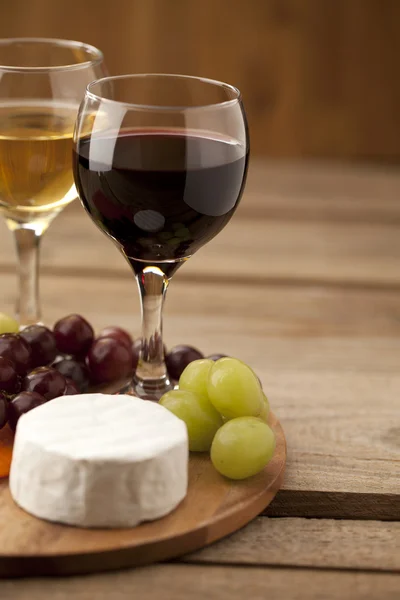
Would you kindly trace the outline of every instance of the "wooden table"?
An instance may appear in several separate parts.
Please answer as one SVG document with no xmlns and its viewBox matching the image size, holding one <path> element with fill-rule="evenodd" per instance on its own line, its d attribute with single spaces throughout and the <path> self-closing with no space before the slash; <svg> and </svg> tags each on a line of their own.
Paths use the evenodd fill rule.
<svg viewBox="0 0 400 600">
<path fill-rule="evenodd" d="M 165 318 L 166 344 L 192 343 L 206 352 L 219 351 L 235 355 L 250 363 L 260 375 L 272 405 L 285 429 L 288 445 L 288 465 L 284 487 L 265 514 L 233 536 L 181 560 L 128 571 L 72 578 L 0 581 L 1 600 L 75 599 L 80 600 L 170 599 L 175 600 L 263 598 L 302 599 L 399 599 L 400 593 L 400 174 L 396 170 L 313 164 L 262 163 L 254 160 L 243 202 L 235 218 L 223 232 L 178 272 L 170 289 Z M 70 312 L 81 312 L 98 327 L 117 323 L 139 333 L 140 316 L 137 294 L 129 269 L 111 243 L 96 229 L 77 202 L 55 221 L 43 242 L 42 295 L 45 319 L 49 323 Z M 1 310 L 12 311 L 15 292 L 14 257 L 10 235 L 1 223 L 0 236 Z"/>
</svg>

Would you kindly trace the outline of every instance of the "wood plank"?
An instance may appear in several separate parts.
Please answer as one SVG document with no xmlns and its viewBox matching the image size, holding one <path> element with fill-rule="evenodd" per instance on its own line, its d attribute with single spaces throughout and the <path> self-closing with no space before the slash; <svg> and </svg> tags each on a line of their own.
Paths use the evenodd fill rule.
<svg viewBox="0 0 400 600">
<path fill-rule="evenodd" d="M 252 365 L 261 378 L 272 405 L 284 428 L 288 443 L 288 463 L 284 489 L 271 506 L 272 514 L 298 516 L 329 516 L 353 518 L 375 518 L 400 519 L 400 450 L 398 429 L 400 382 L 398 363 L 400 352 L 397 317 L 398 293 L 300 289 L 296 295 L 281 289 L 269 290 L 259 286 L 244 288 L 189 283 L 177 280 L 171 288 L 167 304 L 165 331 L 167 344 L 192 343 L 207 353 L 221 351 L 239 357 Z M 98 327 L 117 323 L 138 333 L 140 317 L 136 292 L 130 278 L 108 281 L 101 278 L 60 277 L 44 276 L 41 281 L 46 317 L 50 324 L 63 315 L 74 311 L 81 312 Z M 13 277 L 2 274 L 3 310 L 11 310 Z M 249 297 L 253 310 L 243 310 Z"/>
<path fill-rule="evenodd" d="M 333 288 L 306 287 L 289 290 L 284 286 L 251 285 L 246 288 L 228 284 L 217 287 L 212 283 L 177 280 L 170 285 L 165 308 L 165 337 L 168 347 L 180 342 L 201 344 L 204 352 L 235 352 L 251 361 L 268 376 L 275 370 L 280 369 L 310 373 L 315 372 L 373 373 L 381 375 L 397 374 L 400 324 L 398 318 L 399 292 L 384 290 L 345 290 Z M 124 279 L 107 280 L 101 277 L 77 277 L 58 272 L 58 275 L 42 275 L 41 286 L 44 319 L 51 326 L 59 317 L 72 312 L 82 312 L 99 328 L 114 323 L 124 326 L 135 335 L 140 335 L 140 315 L 139 298 L 135 282 L 129 273 Z M 12 313 L 16 290 L 16 276 L 3 273 L 0 278 L 2 291 L 1 310 Z"/>
<path fill-rule="evenodd" d="M 242 218 L 262 215 L 265 219 L 296 221 L 303 220 L 312 221 L 355 221 L 359 223 L 399 223 L 400 209 L 398 200 L 400 193 L 400 174 L 396 168 L 382 167 L 350 163 L 315 160 L 290 161 L 264 160 L 252 156 L 244 197 L 238 213 Z"/>
<path fill-rule="evenodd" d="M 210 243 L 193 256 L 189 263 L 178 271 L 177 278 L 218 280 L 225 279 L 235 280 L 238 285 L 257 280 L 268 283 L 292 281 L 296 284 L 302 282 L 346 285 L 399 287 L 400 236 L 397 228 L 390 225 L 327 223 L 249 221 L 235 220 Z M 61 267 L 79 269 L 83 267 L 95 271 L 123 275 L 129 272 L 129 268 L 112 243 L 89 223 L 83 220 L 83 215 L 59 224 L 55 223 L 47 235 L 43 247 L 43 266 L 50 274 Z M 86 241 L 84 249 L 76 243 L 79 238 Z M 8 265 L 10 254 L 5 254 Z"/>
<path fill-rule="evenodd" d="M 0 24 L 0 37 L 28 35 L 81 39 L 103 48 L 111 73 L 148 72 L 173 72 L 207 76 L 229 81 L 239 86 L 243 93 L 252 136 L 252 151 L 277 156 L 325 156 L 381 158 L 398 161 L 400 156 L 399 111 L 400 88 L 397 76 L 397 58 L 400 50 L 399 22 L 400 8 L 396 0 L 381 2 L 374 0 L 338 0 L 328 3 L 317 0 L 256 0 L 246 3 L 241 0 L 205 0 L 198 2 L 174 0 L 173 10 L 168 0 L 119 0 L 119 10 L 114 12 L 106 2 L 72 0 L 62 4 L 48 0 L 31 0 L 27 11 L 25 0 L 16 0 L 3 9 Z M 130 39 L 130 44 L 121 44 L 121 39 Z"/>
<path fill-rule="evenodd" d="M 177 278 L 188 279 L 207 278 L 236 280 L 238 284 L 256 280 L 274 283 L 287 281 L 359 286 L 400 286 L 400 237 L 398 233 L 400 214 L 397 200 L 400 194 L 400 177 L 385 171 L 370 175 L 364 170 L 348 170 L 340 177 L 340 169 L 272 167 L 255 167 L 242 203 L 237 214 L 227 227 L 209 244 L 202 249 L 177 273 Z M 112 243 L 97 229 L 77 201 L 54 221 L 44 239 L 42 249 L 42 267 L 44 272 L 53 273 L 60 269 L 79 271 L 86 275 L 91 271 L 121 277 L 129 273 L 129 268 Z M 9 271 L 15 269 L 15 258 L 12 239 L 4 223 L 0 221 L 0 269 Z M 270 178 L 272 191 L 268 191 Z"/>
<path fill-rule="evenodd" d="M 286 600 L 338 600 L 348 599 L 355 600 L 398 600 L 399 576 L 392 574 L 353 572 L 321 571 L 306 569 L 292 569 L 254 568 L 189 565 L 179 565 L 159 565 L 128 571 L 81 577 L 70 577 L 65 579 L 51 578 L 42 578 L 1 581 L 0 586 L 2 600 L 83 600 L 131 600 L 133 594 L 143 600 L 153 600 L 158 597 L 167 600 L 185 600 L 189 597 L 195 600 L 203 600 L 205 596 L 211 600 L 231 600 L 237 598 L 249 597 L 253 600 L 265 600 L 265 598 L 282 598 Z"/>
<path fill-rule="evenodd" d="M 235 534 L 199 551 L 186 556 L 181 561 L 191 563 L 203 564 L 257 565 L 344 569 L 376 570 L 400 572 L 400 523 L 387 523 L 376 521 L 365 522 L 316 519 L 301 519 L 285 518 L 275 519 L 260 517 Z"/>
<path fill-rule="evenodd" d="M 400 519 L 399 503 L 400 498 L 398 493 L 383 492 L 385 493 L 367 491 L 367 484 L 364 492 L 319 491 L 282 489 L 274 501 L 264 513 L 271 517 L 302 517 L 322 519 L 337 519 L 339 514 L 341 519 L 346 519 L 395 521 Z M 379 469 L 379 463 L 375 466 Z"/>
</svg>

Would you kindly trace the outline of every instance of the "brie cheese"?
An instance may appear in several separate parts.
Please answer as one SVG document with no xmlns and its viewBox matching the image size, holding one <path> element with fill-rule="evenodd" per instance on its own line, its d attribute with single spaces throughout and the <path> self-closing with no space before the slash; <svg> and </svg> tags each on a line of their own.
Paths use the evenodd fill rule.
<svg viewBox="0 0 400 600">
<path fill-rule="evenodd" d="M 40 518 L 83 527 L 132 527 L 142 521 L 157 519 L 172 511 L 186 497 L 188 481 L 188 442 L 186 425 L 161 405 L 126 395 L 111 395 L 97 393 L 60 397 L 38 407 L 22 416 L 17 425 L 9 482 L 12 497 L 21 508 Z"/>
</svg>

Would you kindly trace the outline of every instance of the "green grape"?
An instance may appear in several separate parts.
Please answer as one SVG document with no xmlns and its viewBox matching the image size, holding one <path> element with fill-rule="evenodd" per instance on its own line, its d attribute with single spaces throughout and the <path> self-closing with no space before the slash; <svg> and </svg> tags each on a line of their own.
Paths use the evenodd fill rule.
<svg viewBox="0 0 400 600">
<path fill-rule="evenodd" d="M 160 404 L 184 421 L 187 427 L 189 442 L 189 451 L 202 452 L 209 451 L 215 434 L 222 424 L 222 418 L 212 405 L 206 396 L 202 396 L 186 390 L 171 390 L 162 396 L 160 400 Z"/>
<path fill-rule="evenodd" d="M 166 241 L 174 237 L 172 233 L 167 231 L 162 231 L 164 232 L 160 232 L 157 237 L 162 241 Z"/>
<path fill-rule="evenodd" d="M 228 357 L 224 357 L 216 361 L 210 370 L 207 388 L 209 399 L 214 406 L 225 418 L 230 419 L 243 416 L 258 416 L 261 412 L 263 400 L 263 393 L 258 379 L 250 367 L 238 359 Z"/>
<path fill-rule="evenodd" d="M 175 233 L 176 237 L 184 239 L 190 239 L 190 232 L 188 228 L 184 227 L 181 228 L 176 230 L 175 229 Z"/>
<path fill-rule="evenodd" d="M 214 361 L 207 359 L 199 359 L 193 361 L 186 366 L 181 375 L 179 381 L 179 388 L 185 390 L 191 391 L 204 396 L 208 396 L 207 387 L 207 383 L 210 370 L 214 364 Z"/>
<path fill-rule="evenodd" d="M 172 229 L 175 231 L 181 230 L 182 229 L 186 229 L 185 225 L 181 223 L 175 223 L 172 225 Z"/>
<path fill-rule="evenodd" d="M 265 394 L 263 394 L 263 401 L 261 411 L 258 416 L 261 419 L 265 422 L 269 421 L 268 420 L 269 415 L 270 411 L 270 407 L 269 402 Z"/>
<path fill-rule="evenodd" d="M 17 321 L 15 319 L 10 316 L 3 313 L 0 313 L 0 334 L 9 333 L 18 333 L 19 329 L 19 325 Z"/>
<path fill-rule="evenodd" d="M 218 472 L 231 479 L 239 480 L 252 476 L 262 471 L 272 458 L 275 448 L 275 435 L 269 426 L 259 418 L 253 417 L 239 417 L 226 422 L 217 432 L 211 445 L 211 461 Z"/>
<path fill-rule="evenodd" d="M 166 241 L 167 244 L 171 246 L 176 246 L 180 244 L 182 240 L 177 237 L 172 237 Z"/>
</svg>

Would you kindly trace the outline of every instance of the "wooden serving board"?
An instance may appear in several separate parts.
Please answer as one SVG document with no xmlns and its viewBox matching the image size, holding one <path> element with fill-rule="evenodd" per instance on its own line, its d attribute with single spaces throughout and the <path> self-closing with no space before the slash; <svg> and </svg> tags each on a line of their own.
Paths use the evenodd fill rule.
<svg viewBox="0 0 400 600">
<path fill-rule="evenodd" d="M 0 479 L 0 577 L 43 575 L 60 575 L 92 572 L 116 569 L 168 559 L 196 550 L 239 529 L 259 514 L 272 500 L 282 484 L 286 459 L 286 444 L 283 431 L 278 420 L 271 413 L 270 424 L 275 432 L 277 444 L 273 459 L 261 473 L 245 481 L 230 481 L 216 472 L 207 454 L 191 454 L 189 464 L 189 487 L 187 496 L 174 512 L 159 520 L 142 524 L 132 529 L 84 529 L 55 524 L 35 518 L 18 507 L 13 501 L 9 491 L 7 478 Z"/>
</svg>

